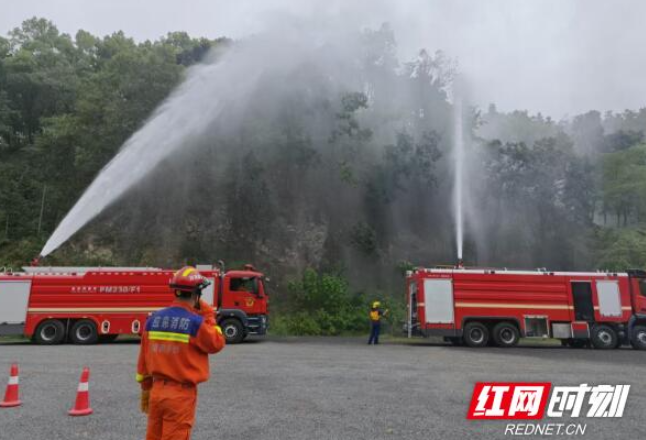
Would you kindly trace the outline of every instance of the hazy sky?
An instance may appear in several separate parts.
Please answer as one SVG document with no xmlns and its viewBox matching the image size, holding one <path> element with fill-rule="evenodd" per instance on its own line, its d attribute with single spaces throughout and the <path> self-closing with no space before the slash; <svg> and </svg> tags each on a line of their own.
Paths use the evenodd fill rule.
<svg viewBox="0 0 646 440">
<path fill-rule="evenodd" d="M 471 86 L 474 101 L 483 106 L 493 101 L 502 109 L 526 109 L 543 112 L 558 118 L 590 109 L 611 110 L 635 109 L 646 106 L 646 33 L 643 26 L 646 19 L 646 1 L 637 0 L 356 0 L 185 0 L 181 2 L 176 0 L 0 0 L 0 33 L 4 34 L 27 18 L 37 16 L 51 19 L 62 31 L 73 34 L 81 28 L 102 36 L 119 29 L 138 40 L 153 39 L 173 30 L 185 30 L 194 36 L 226 36 L 237 38 L 259 31 L 273 14 L 282 13 L 328 21 L 333 26 L 336 20 L 351 20 L 360 26 L 390 22 L 395 31 L 403 57 L 412 57 L 419 48 L 441 49 L 457 59 Z"/>
</svg>

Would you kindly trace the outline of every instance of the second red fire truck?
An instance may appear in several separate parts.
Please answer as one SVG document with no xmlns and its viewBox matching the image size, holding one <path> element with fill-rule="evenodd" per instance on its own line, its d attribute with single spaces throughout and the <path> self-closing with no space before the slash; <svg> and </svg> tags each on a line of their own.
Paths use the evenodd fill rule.
<svg viewBox="0 0 646 440">
<path fill-rule="evenodd" d="M 646 349 L 646 271 L 612 272 L 552 272 L 544 270 L 524 271 L 489 269 L 466 269 L 458 267 L 429 269 L 419 268 L 407 274 L 408 329 L 409 335 L 442 336 L 453 343 L 476 347 L 491 345 L 510 347 L 516 345 L 520 338 L 559 338 L 564 346 L 578 347 L 591 345 L 599 349 L 612 349 L 629 342 L 636 349 Z"/>
<path fill-rule="evenodd" d="M 77 344 L 88 344 L 116 339 L 120 335 L 140 335 L 148 314 L 158 309 L 169 306 L 174 297 L 168 283 L 175 271 L 156 268 L 126 268 L 29 267 L 20 272 L 0 272 L 0 335 L 14 334 L 27 336 L 37 343 L 51 345 L 67 341 Z M 198 270 L 213 283 L 203 291 L 203 298 L 218 310 L 218 320 L 228 343 L 242 342 L 248 335 L 265 335 L 268 325 L 268 296 L 263 275 L 248 264 L 243 270 L 233 270 L 226 272 L 222 269 L 210 266 L 197 266 Z"/>
</svg>

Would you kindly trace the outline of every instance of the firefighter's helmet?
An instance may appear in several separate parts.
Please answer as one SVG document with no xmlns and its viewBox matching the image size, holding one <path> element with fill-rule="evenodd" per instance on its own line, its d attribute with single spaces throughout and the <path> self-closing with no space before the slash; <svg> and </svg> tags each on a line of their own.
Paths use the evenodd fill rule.
<svg viewBox="0 0 646 440">
<path fill-rule="evenodd" d="M 188 296 L 193 293 L 200 294 L 202 290 L 212 283 L 201 274 L 200 274 L 198 270 L 190 266 L 186 266 L 176 272 L 170 282 L 170 286 L 175 292 L 176 296 Z"/>
<path fill-rule="evenodd" d="M 372 305 L 372 308 L 375 309 L 380 307 L 381 306 L 381 302 L 379 301 L 374 301 Z"/>
</svg>

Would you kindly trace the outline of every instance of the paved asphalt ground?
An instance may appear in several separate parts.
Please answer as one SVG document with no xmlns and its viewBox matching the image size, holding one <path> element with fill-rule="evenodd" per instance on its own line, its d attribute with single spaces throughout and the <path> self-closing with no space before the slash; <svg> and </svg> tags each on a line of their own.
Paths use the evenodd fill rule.
<svg viewBox="0 0 646 440">
<path fill-rule="evenodd" d="M 631 384 L 624 417 L 620 419 L 578 419 L 587 425 L 585 439 L 638 439 L 646 435 L 646 353 L 627 349 L 609 351 L 565 349 L 558 347 L 531 346 L 512 349 L 472 349 L 427 343 L 387 342 L 377 347 L 364 345 L 364 339 L 342 338 L 290 338 L 266 340 L 228 347 L 212 359 L 212 380 L 200 387 L 197 420 L 193 440 L 318 439 L 424 439 L 504 438 L 505 421 L 467 421 L 465 416 L 475 381 L 550 381 L 557 385 L 600 384 Z M 16 409 L 0 409 L 0 440 L 77 439 L 143 439 L 145 432 L 145 417 L 138 411 L 139 391 L 134 379 L 138 344 L 132 340 L 112 344 L 83 347 L 69 345 L 46 347 L 12 343 L 0 344 L 0 380 L 3 384 L 12 360 L 20 363 L 23 406 Z M 75 419 L 65 414 L 73 402 L 81 369 L 85 364 L 91 367 L 90 393 L 94 415 Z"/>
</svg>

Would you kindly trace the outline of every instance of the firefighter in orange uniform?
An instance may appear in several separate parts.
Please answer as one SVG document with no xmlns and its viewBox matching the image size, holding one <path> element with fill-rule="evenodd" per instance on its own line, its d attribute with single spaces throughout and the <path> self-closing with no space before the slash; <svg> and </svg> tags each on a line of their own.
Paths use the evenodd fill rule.
<svg viewBox="0 0 646 440">
<path fill-rule="evenodd" d="M 146 440 L 179 440 L 189 439 L 194 420 L 197 397 L 197 384 L 207 381 L 209 377 L 209 364 L 208 355 L 219 352 L 225 346 L 225 340 L 219 327 L 216 323 L 214 309 L 201 299 L 201 291 L 211 283 L 192 267 L 186 267 L 175 273 L 169 286 L 175 291 L 176 299 L 170 307 L 155 312 L 148 318 L 142 338 L 136 377 L 142 388 L 141 410 L 149 415 Z"/>
</svg>

